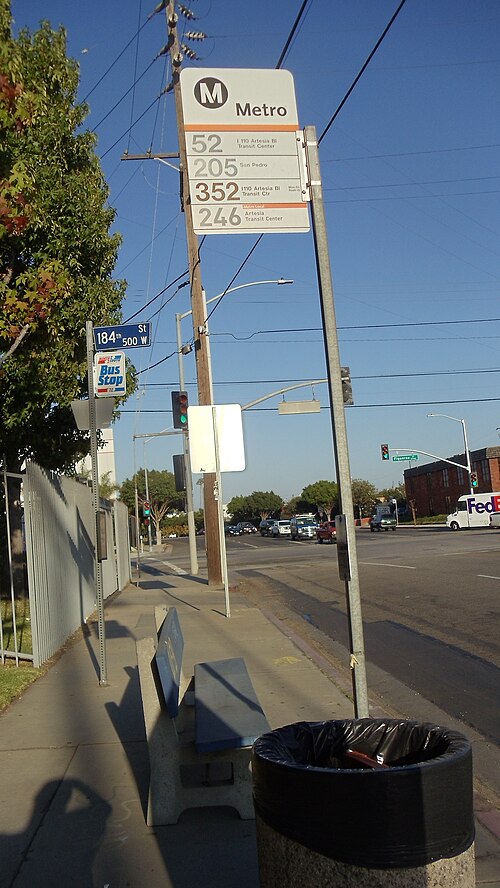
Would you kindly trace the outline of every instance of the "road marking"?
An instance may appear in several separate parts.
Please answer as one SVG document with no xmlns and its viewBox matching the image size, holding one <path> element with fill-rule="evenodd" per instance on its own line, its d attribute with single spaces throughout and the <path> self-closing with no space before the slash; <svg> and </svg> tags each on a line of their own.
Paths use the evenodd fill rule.
<svg viewBox="0 0 500 888">
<path fill-rule="evenodd" d="M 186 571 L 171 563 L 167 561 L 163 562 L 165 565 L 176 573 L 180 575 L 187 575 L 187 571 Z"/>
<path fill-rule="evenodd" d="M 398 568 L 404 569 L 415 570 L 417 569 L 416 566 L 412 566 L 397 564 L 386 563 L 376 562 L 365 562 L 363 561 L 358 563 L 369 566 L 382 566 Z"/>
<path fill-rule="evenodd" d="M 488 575 L 483 575 L 479 574 L 478 577 L 483 578 L 493 579 L 496 580 L 500 580 L 500 577 L 496 576 Z"/>
</svg>

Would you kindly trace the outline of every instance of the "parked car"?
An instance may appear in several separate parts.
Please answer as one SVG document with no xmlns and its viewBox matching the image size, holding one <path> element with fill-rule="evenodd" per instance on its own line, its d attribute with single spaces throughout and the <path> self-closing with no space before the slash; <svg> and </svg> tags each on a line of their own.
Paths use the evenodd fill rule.
<svg viewBox="0 0 500 888">
<path fill-rule="evenodd" d="M 390 529 L 396 532 L 397 525 L 397 521 L 394 515 L 386 513 L 388 514 L 382 514 L 371 516 L 369 524 L 371 532 L 380 531 L 382 530 L 387 531 Z"/>
<path fill-rule="evenodd" d="M 290 522 L 289 520 L 275 520 L 271 528 L 271 536 L 277 538 L 281 536 L 290 536 L 291 533 Z"/>
<path fill-rule="evenodd" d="M 247 521 L 245 522 L 239 522 L 236 526 L 239 530 L 239 534 L 248 534 L 257 533 L 257 528 L 251 522 Z"/>
<path fill-rule="evenodd" d="M 266 519 L 259 524 L 259 529 L 262 536 L 272 536 L 272 529 L 273 525 L 277 523 L 277 519 Z"/>
<path fill-rule="evenodd" d="M 332 543 L 336 542 L 336 529 L 334 521 L 327 521 L 321 523 L 316 529 L 316 536 L 319 543 L 327 542 Z"/>
</svg>

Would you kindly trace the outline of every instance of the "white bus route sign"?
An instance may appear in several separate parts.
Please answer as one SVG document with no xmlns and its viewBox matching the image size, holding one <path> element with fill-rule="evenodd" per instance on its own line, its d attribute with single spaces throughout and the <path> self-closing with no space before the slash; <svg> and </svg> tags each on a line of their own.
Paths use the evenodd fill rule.
<svg viewBox="0 0 500 888">
<path fill-rule="evenodd" d="M 251 69 L 206 69 L 186 68 L 181 73 L 181 92 L 183 107 L 189 186 L 195 233 L 200 234 L 266 232 L 304 232 L 309 230 L 308 195 L 302 133 L 299 128 L 293 79 L 291 73 L 283 70 Z"/>
</svg>

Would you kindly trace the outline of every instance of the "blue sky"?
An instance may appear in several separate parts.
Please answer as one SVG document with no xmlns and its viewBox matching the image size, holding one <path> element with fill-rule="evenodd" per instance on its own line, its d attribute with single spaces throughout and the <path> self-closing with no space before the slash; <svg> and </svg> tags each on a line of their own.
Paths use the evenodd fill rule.
<svg viewBox="0 0 500 888">
<path fill-rule="evenodd" d="M 492 0 L 409 0 L 319 147 L 342 363 L 351 369 L 355 406 L 346 410 L 352 476 L 385 487 L 402 481 L 402 464 L 380 459 L 380 443 L 450 456 L 464 449 L 460 423 L 425 416 L 432 411 L 466 419 L 470 449 L 498 444 L 500 358 L 499 247 L 500 116 L 499 111 L 500 7 Z M 172 94 L 155 102 L 170 74 L 163 57 L 153 61 L 167 40 L 164 13 L 154 16 L 133 39 L 155 5 L 130 0 L 114 3 L 12 0 L 15 28 L 36 28 L 41 17 L 68 30 L 68 52 L 81 66 L 80 98 L 89 97 L 88 127 L 98 133 L 98 151 L 117 214 L 115 227 L 124 237 L 115 273 L 129 282 L 122 316 L 127 319 L 187 268 L 183 215 L 179 211 L 177 172 L 155 161 L 122 161 L 122 154 L 178 150 Z M 246 403 L 282 387 L 326 375 L 312 235 L 266 234 L 233 283 L 293 277 L 294 286 L 254 286 L 226 296 L 210 319 L 215 403 Z M 314 125 L 321 134 L 398 5 L 397 0 L 311 0 L 282 66 L 293 73 L 301 126 Z M 305 416 L 278 416 L 276 398 L 244 413 L 247 470 L 224 475 L 224 497 L 271 489 L 288 499 L 319 478 L 335 478 L 329 410 Z M 300 6 L 300 0 L 245 4 L 227 0 L 187 0 L 198 18 L 188 26 L 209 35 L 203 43 L 190 42 L 201 60 L 185 64 L 201 67 L 275 68 Z M 133 434 L 163 431 L 171 426 L 170 391 L 179 387 L 174 313 L 189 311 L 188 288 L 171 288 L 134 320 L 145 321 L 165 303 L 153 320 L 153 347 L 128 353 L 141 373 L 141 390 L 128 401 L 114 431 L 118 480 L 134 473 Z M 256 240 L 251 235 L 207 236 L 202 248 L 202 278 L 208 299 L 225 290 Z M 135 464 L 172 470 L 172 454 L 181 451 L 177 437 L 164 437 L 135 445 Z M 194 357 L 188 354 L 184 365 L 191 403 L 196 402 Z M 327 404 L 327 386 L 316 386 L 314 395 Z M 183 320 L 183 340 L 191 339 L 190 317 Z M 310 387 L 286 397 L 311 398 Z M 151 371 L 145 369 L 173 352 L 173 356 Z M 108 74 L 108 67 L 132 41 Z M 152 107 L 128 133 L 130 124 Z"/>
</svg>

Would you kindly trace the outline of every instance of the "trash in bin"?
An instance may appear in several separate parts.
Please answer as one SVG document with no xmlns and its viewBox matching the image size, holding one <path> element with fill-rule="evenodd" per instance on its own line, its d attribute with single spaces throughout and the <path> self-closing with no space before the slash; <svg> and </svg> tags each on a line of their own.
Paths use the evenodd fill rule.
<svg viewBox="0 0 500 888">
<path fill-rule="evenodd" d="M 436 725 L 403 720 L 369 719 L 293 723 L 264 735 L 254 743 L 253 756 L 254 803 L 257 816 L 275 831 L 331 859 L 373 868 L 418 867 L 442 858 L 456 857 L 472 845 L 474 838 L 474 823 L 472 803 L 472 753 L 468 740 L 458 733 Z"/>
</svg>

